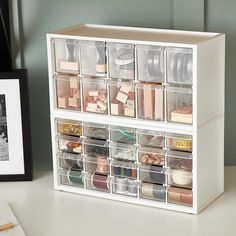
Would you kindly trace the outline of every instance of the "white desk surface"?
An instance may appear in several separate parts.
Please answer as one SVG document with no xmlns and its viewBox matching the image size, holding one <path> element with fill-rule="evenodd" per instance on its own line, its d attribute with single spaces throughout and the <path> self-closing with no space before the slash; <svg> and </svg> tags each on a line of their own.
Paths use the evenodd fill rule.
<svg viewBox="0 0 236 236">
<path fill-rule="evenodd" d="M 114 236 L 125 236 L 129 235 L 140 236 L 160 235 L 169 236 L 185 235 L 190 236 L 236 236 L 236 166 L 234 167 L 225 167 L 225 193 L 222 195 L 197 216 L 165 210 L 135 205 L 108 200 L 74 194 L 53 190 L 53 186 L 52 173 L 46 172 L 35 173 L 34 182 L 8 182 L 0 183 L 0 201 L 8 202 L 27 236 L 73 236 L 77 235 L 82 236 L 107 236 L 105 235 Z"/>
</svg>

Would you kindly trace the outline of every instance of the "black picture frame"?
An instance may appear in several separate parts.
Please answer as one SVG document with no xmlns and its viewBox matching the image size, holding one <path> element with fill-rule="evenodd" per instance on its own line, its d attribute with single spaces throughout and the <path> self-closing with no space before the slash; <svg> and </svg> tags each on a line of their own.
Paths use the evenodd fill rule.
<svg viewBox="0 0 236 236">
<path fill-rule="evenodd" d="M 20 114 L 11 112 L 9 120 L 11 120 L 11 123 L 8 124 L 8 115 L 5 115 L 5 125 L 7 128 L 7 135 L 4 136 L 4 134 L 2 131 L 2 135 L 5 139 L 4 138 L 5 143 L 8 142 L 9 146 L 4 154 L 8 153 L 8 157 L 7 155 L 3 156 L 6 157 L 5 160 L 0 160 L 0 181 L 28 181 L 32 180 L 32 158 L 31 141 L 30 122 L 29 107 L 28 86 L 27 69 L 18 69 L 10 72 L 0 72 L 0 95 L 2 92 L 2 103 L 6 102 L 5 101 L 5 96 L 1 90 L 3 91 L 4 87 L 1 83 L 6 84 L 9 88 L 8 82 L 12 84 L 17 84 L 14 87 L 18 88 L 19 92 L 15 93 L 19 95 L 18 98 L 10 96 L 8 99 L 8 104 L 13 104 L 15 100 L 19 107 L 17 108 Z M 19 124 L 16 129 L 19 131 L 22 130 L 22 132 L 18 132 L 14 136 L 14 141 L 18 142 L 22 144 L 19 148 L 23 152 L 14 153 L 14 155 L 9 155 L 14 152 L 11 149 L 13 145 L 10 146 L 11 141 L 9 136 L 13 137 L 13 132 L 9 125 L 13 124 L 12 119 L 16 120 L 15 125 Z M 5 170 L 10 168 L 11 156 L 13 161 L 14 170 L 11 169 L 9 173 L 6 173 Z M 14 110 L 6 106 L 7 102 L 6 104 L 1 106 L 5 108 L 5 114 L 8 110 Z M 14 174 L 14 171 L 19 166 L 20 172 L 16 171 Z M 4 111 L 2 111 L 2 118 L 4 115 Z M 4 165 L 7 165 L 7 168 L 4 168 Z M 15 139 L 17 135 L 18 139 Z M 19 155 L 20 159 L 17 159 Z M 5 173 L 1 172 L 3 170 Z M 6 162 L 9 161 L 9 163 Z"/>
</svg>

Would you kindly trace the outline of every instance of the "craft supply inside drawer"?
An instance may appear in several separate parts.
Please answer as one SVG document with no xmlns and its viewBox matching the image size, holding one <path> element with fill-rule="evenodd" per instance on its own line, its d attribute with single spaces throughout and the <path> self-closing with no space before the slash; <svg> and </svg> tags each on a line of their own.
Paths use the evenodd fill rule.
<svg viewBox="0 0 236 236">
<path fill-rule="evenodd" d="M 85 176 L 86 188 L 88 189 L 101 191 L 108 192 L 110 191 L 110 183 L 109 179 L 107 175 L 103 175 L 95 173 L 87 173 Z"/>
<path fill-rule="evenodd" d="M 68 185 L 78 187 L 84 187 L 84 181 L 83 174 L 82 170 L 78 169 L 76 165 L 75 167 L 71 167 L 70 169 L 61 169 L 58 171 L 58 175 L 60 184 L 64 185 Z"/>
<path fill-rule="evenodd" d="M 71 136 L 65 135 L 58 135 L 57 138 L 58 146 L 58 150 L 65 152 L 67 152 L 81 154 L 83 150 L 82 145 L 82 140 L 78 137 Z"/>
<path fill-rule="evenodd" d="M 162 185 L 154 184 L 143 182 L 142 182 L 139 188 L 140 196 L 140 198 L 143 198 L 158 201 L 162 201 L 162 202 L 166 201 L 166 188 Z"/>
<path fill-rule="evenodd" d="M 177 134 L 171 133 L 167 133 L 166 136 L 167 144 L 167 148 L 177 150 L 183 151 L 192 152 L 192 136 L 190 135 Z"/>
<path fill-rule="evenodd" d="M 165 154 L 163 150 L 159 148 L 147 147 L 142 146 L 138 148 L 138 156 L 139 162 L 143 164 L 156 165 L 162 166 L 165 165 Z"/>
<path fill-rule="evenodd" d="M 79 155 L 81 154 L 76 154 L 64 152 L 58 152 L 57 157 L 59 161 L 59 166 L 63 168 L 68 169 L 72 167 L 77 165 L 79 169 L 83 170 L 83 156 Z"/>
<path fill-rule="evenodd" d="M 128 127 L 114 126 L 110 126 L 110 137 L 111 141 L 123 143 L 133 144 L 136 143 L 136 136 L 135 129 L 133 128 Z"/>
<path fill-rule="evenodd" d="M 52 42 L 53 43 L 54 53 L 54 59 L 55 71 L 57 72 L 73 74 L 79 74 L 80 67 L 79 50 L 79 43 L 77 40 L 69 39 L 64 39 L 54 38 Z"/>
<path fill-rule="evenodd" d="M 95 157 L 99 156 L 108 157 L 109 153 L 109 150 L 107 142 L 103 140 L 91 139 L 85 139 L 84 142 L 84 154 L 89 155 L 87 156 Z"/>
<path fill-rule="evenodd" d="M 111 158 L 123 160 L 135 161 L 136 159 L 136 147 L 134 145 L 119 143 L 110 143 L 109 148 L 110 146 L 110 154 Z"/>
<path fill-rule="evenodd" d="M 165 169 L 163 167 L 152 165 L 140 165 L 139 168 L 139 178 L 141 181 L 160 184 L 165 184 L 166 182 L 166 178 Z"/>
<path fill-rule="evenodd" d="M 97 174 L 101 174 L 105 175 L 109 174 L 110 170 L 109 162 L 107 158 L 103 156 L 92 157 L 90 156 L 86 156 L 84 159 L 85 171 L 91 173 L 97 172 L 95 173 Z"/>
<path fill-rule="evenodd" d="M 112 182 L 112 192 L 118 194 L 126 195 L 128 196 L 137 197 L 138 189 L 138 182 L 134 179 L 119 177 L 115 177 L 114 179 L 113 177 L 111 184 Z"/>
<path fill-rule="evenodd" d="M 96 139 L 107 140 L 109 139 L 109 135 L 108 126 L 104 124 L 95 123 L 83 122 L 83 136 L 85 136 L 87 138 L 92 138 Z"/>
<path fill-rule="evenodd" d="M 57 108 L 71 110 L 80 110 L 81 108 L 80 86 L 80 82 L 78 77 L 77 76 L 67 75 L 57 75 L 54 77 L 55 81 L 56 98 L 57 104 Z"/>
<path fill-rule="evenodd" d="M 80 121 L 68 120 L 61 119 L 57 119 L 55 120 L 57 128 L 57 132 L 61 134 L 75 136 L 81 136 L 82 134 L 82 126 Z"/>
<path fill-rule="evenodd" d="M 99 41 L 81 41 L 81 71 L 82 75 L 91 76 L 103 76 L 103 78 L 106 74 L 107 67 L 106 60 L 106 51 L 105 42 Z"/>
<path fill-rule="evenodd" d="M 169 187 L 167 193 L 167 201 L 170 203 L 180 204 L 190 206 L 192 206 L 193 202 L 193 194 L 192 190 L 179 188 L 173 187 Z"/>
<path fill-rule="evenodd" d="M 115 43 L 107 43 L 108 50 L 109 76 L 111 78 L 117 79 L 121 79 L 134 80 L 135 68 L 135 56 L 134 45 L 129 44 Z"/>
<path fill-rule="evenodd" d="M 160 148 L 164 147 L 165 141 L 165 136 L 164 132 L 155 131 L 151 130 L 137 129 L 137 133 L 138 143 L 139 144 L 143 146 L 158 147 L 156 148 L 160 147 Z"/>
<path fill-rule="evenodd" d="M 137 167 L 134 163 L 129 161 L 125 161 L 113 160 L 111 163 L 111 175 L 121 177 L 133 178 L 136 179 L 137 177 Z"/>
</svg>

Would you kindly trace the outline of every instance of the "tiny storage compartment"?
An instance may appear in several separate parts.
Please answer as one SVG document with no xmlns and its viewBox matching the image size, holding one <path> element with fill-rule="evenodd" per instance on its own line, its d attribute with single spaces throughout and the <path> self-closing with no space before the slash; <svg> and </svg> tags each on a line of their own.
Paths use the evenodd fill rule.
<svg viewBox="0 0 236 236">
<path fill-rule="evenodd" d="M 59 183 L 63 185 L 68 185 L 78 187 L 84 187 L 84 182 L 82 169 L 79 169 L 78 166 L 74 166 L 69 169 L 60 169 L 58 172 Z"/>
<path fill-rule="evenodd" d="M 78 166 L 79 169 L 83 169 L 83 156 L 81 155 L 70 153 L 63 152 L 59 152 L 57 155 L 59 162 L 59 166 L 62 168 L 68 169 L 74 166 L 74 167 Z"/>
<path fill-rule="evenodd" d="M 98 174 L 94 172 L 95 173 L 87 173 L 85 176 L 86 188 L 88 189 L 101 191 L 105 192 L 109 192 L 110 188 L 110 181 L 108 176 L 106 175 L 104 175 Z"/>
<path fill-rule="evenodd" d="M 76 137 L 65 135 L 59 135 L 57 136 L 58 144 L 58 150 L 65 152 L 76 153 L 82 153 L 83 150 L 82 145 L 82 139 L 78 137 Z"/>
<path fill-rule="evenodd" d="M 133 145 L 120 143 L 116 143 L 114 142 L 109 144 L 110 153 L 110 157 L 116 159 L 124 160 L 135 161 L 136 159 L 136 147 Z"/>
<path fill-rule="evenodd" d="M 114 177 L 111 181 L 112 189 L 112 193 L 125 195 L 135 197 L 137 197 L 138 189 L 138 182 L 134 179 L 119 177 Z"/>
<path fill-rule="evenodd" d="M 192 124 L 192 116 L 193 118 L 192 111 L 192 89 L 188 88 L 174 87 L 168 87 L 167 89 L 166 87 L 167 99 L 167 121 L 172 122 L 183 123 L 188 124 Z"/>
<path fill-rule="evenodd" d="M 117 116 L 134 117 L 136 116 L 135 92 L 134 85 L 132 82 L 117 81 L 109 81 L 109 85 L 110 103 L 110 114 L 113 115 Z"/>
<path fill-rule="evenodd" d="M 139 188 L 140 196 L 140 198 L 143 198 L 158 201 L 165 202 L 166 200 L 166 188 L 162 185 L 148 183 L 142 182 Z"/>
<path fill-rule="evenodd" d="M 163 167 L 154 165 L 140 165 L 139 168 L 139 178 L 141 181 L 155 183 L 161 184 L 165 184 L 166 182 L 166 178 L 165 169 Z"/>
<path fill-rule="evenodd" d="M 107 114 L 108 107 L 107 102 L 107 96 L 106 79 L 90 78 L 82 78 L 81 80 L 82 84 L 83 104 L 83 111 L 87 112 L 98 113 Z"/>
<path fill-rule="evenodd" d="M 135 74 L 135 56 L 134 45 L 129 44 L 117 43 L 107 43 L 108 52 L 109 70 L 109 76 L 110 78 L 119 79 L 123 79 L 134 80 Z"/>
<path fill-rule="evenodd" d="M 92 138 L 96 139 L 107 140 L 109 139 L 109 135 L 108 126 L 104 124 L 93 123 L 87 122 L 83 122 L 83 135 L 87 138 Z"/>
<path fill-rule="evenodd" d="M 137 129 L 137 132 L 138 144 L 145 146 L 147 146 L 163 148 L 165 144 L 165 137 L 164 132 L 149 130 L 141 129 Z"/>
<path fill-rule="evenodd" d="M 175 186 L 185 188 L 192 188 L 192 154 L 190 153 L 173 151 L 169 151 L 166 153 L 167 163 L 168 168 L 169 166 L 168 173 L 168 184 L 172 186 Z"/>
<path fill-rule="evenodd" d="M 163 150 L 159 148 L 148 147 L 144 147 L 142 146 L 138 148 L 138 158 L 140 163 L 144 164 L 157 165 L 164 166 L 165 164 L 165 154 Z"/>
<path fill-rule="evenodd" d="M 164 87 L 159 84 L 143 83 L 141 83 L 137 85 L 137 89 L 138 109 L 138 118 L 145 119 L 157 120 L 161 121 L 164 120 Z"/>
<path fill-rule="evenodd" d="M 70 39 L 64 39 L 54 38 L 52 42 L 53 42 L 54 55 L 54 59 L 55 71 L 60 73 L 79 74 L 80 69 L 79 54 L 79 44 L 78 40 Z"/>
<path fill-rule="evenodd" d="M 82 75 L 91 76 L 103 76 L 103 78 L 106 74 L 107 67 L 106 62 L 106 51 L 105 42 L 99 41 L 80 41 L 81 47 L 81 71 Z"/>
<path fill-rule="evenodd" d="M 136 142 L 136 133 L 134 128 L 127 127 L 115 126 L 110 126 L 110 140 L 116 142 L 131 144 L 135 144 Z"/>
<path fill-rule="evenodd" d="M 80 121 L 69 120 L 61 119 L 55 119 L 55 121 L 57 128 L 57 132 L 61 134 L 75 136 L 81 136 L 82 134 L 82 126 Z"/>
<path fill-rule="evenodd" d="M 192 76 L 193 78 L 192 63 L 193 57 L 192 53 L 192 49 L 188 48 L 181 48 L 167 47 L 166 51 L 167 57 L 167 82 L 170 83 L 175 84 L 179 84 L 192 85 Z"/>
<path fill-rule="evenodd" d="M 102 156 L 93 157 L 89 156 L 86 156 L 84 159 L 85 171 L 89 173 L 94 173 L 96 172 L 97 174 L 108 175 L 108 174 L 110 171 L 109 162 L 107 158 L 108 157 Z"/>
<path fill-rule="evenodd" d="M 87 156 L 98 157 L 108 157 L 109 153 L 108 143 L 107 142 L 103 140 L 89 139 L 85 139 L 84 142 L 84 154 L 89 155 Z"/>
<path fill-rule="evenodd" d="M 167 201 L 170 203 L 180 204 L 183 205 L 192 206 L 193 202 L 193 194 L 192 190 L 180 188 L 173 187 L 169 187 L 167 191 Z"/>
<path fill-rule="evenodd" d="M 138 45 L 136 46 L 137 58 L 137 73 L 138 79 L 139 81 L 157 83 L 163 83 L 164 81 L 164 51 L 163 47 L 157 46 Z"/>
<path fill-rule="evenodd" d="M 191 135 L 177 134 L 171 133 L 167 133 L 166 136 L 166 142 L 167 148 L 177 150 L 183 151 L 192 152 L 192 137 Z"/>
<path fill-rule="evenodd" d="M 129 161 L 125 161 L 113 160 L 111 163 L 111 175 L 114 176 L 123 177 L 132 178 L 136 179 L 137 177 L 137 167 L 135 163 Z"/>
<path fill-rule="evenodd" d="M 80 81 L 78 77 L 77 76 L 65 75 L 57 74 L 59 75 L 55 75 L 55 79 L 56 87 L 55 85 L 56 91 L 56 100 L 57 108 L 61 108 L 71 110 L 80 110 L 81 108 L 80 86 Z"/>
</svg>

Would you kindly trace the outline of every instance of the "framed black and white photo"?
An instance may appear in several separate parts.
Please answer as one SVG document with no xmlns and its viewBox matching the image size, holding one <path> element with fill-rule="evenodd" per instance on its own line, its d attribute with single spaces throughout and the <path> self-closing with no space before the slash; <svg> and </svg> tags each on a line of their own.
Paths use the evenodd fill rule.
<svg viewBox="0 0 236 236">
<path fill-rule="evenodd" d="M 15 181 L 32 180 L 32 165 L 31 150 L 30 123 L 29 116 L 27 76 L 27 70 L 21 69 L 11 72 L 6 72 L 0 73 L 0 181 Z"/>
</svg>

